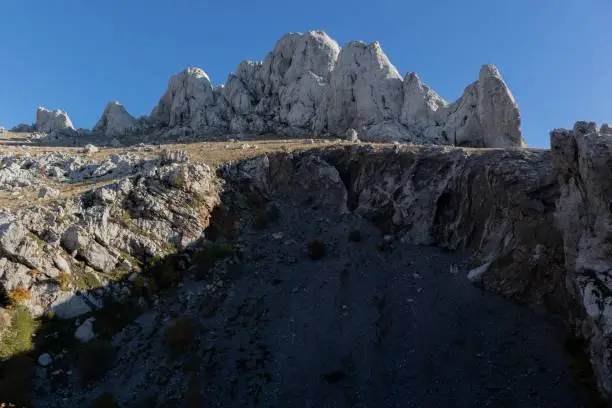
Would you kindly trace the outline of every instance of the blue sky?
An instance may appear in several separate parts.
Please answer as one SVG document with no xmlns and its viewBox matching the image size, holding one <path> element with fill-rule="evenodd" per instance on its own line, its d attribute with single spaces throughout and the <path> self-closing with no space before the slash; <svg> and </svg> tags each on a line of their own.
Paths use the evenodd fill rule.
<svg viewBox="0 0 612 408">
<path fill-rule="evenodd" d="M 188 66 L 199 66 L 209 74 L 214 84 L 223 83 L 242 59 L 263 59 L 284 32 L 322 29 L 341 44 L 351 40 L 378 41 L 401 74 L 415 70 L 424 81 L 450 102 L 460 96 L 465 86 L 477 79 L 479 67 L 486 62 L 497 65 L 520 105 L 523 122 L 523 134 L 530 146 L 548 147 L 548 130 L 558 127 L 571 127 L 575 120 L 612 121 L 612 31 L 609 23 L 612 18 L 612 2 L 608 0 L 452 0 L 339 1 L 321 0 L 300 1 L 90 0 L 5 0 L 0 3 L 0 50 L 3 54 L 0 66 L 0 126 L 12 126 L 20 122 L 33 123 L 37 105 L 67 110 L 77 127 L 93 127 L 108 100 L 120 100 L 134 116 L 149 113 L 164 91 L 170 75 Z"/>
</svg>

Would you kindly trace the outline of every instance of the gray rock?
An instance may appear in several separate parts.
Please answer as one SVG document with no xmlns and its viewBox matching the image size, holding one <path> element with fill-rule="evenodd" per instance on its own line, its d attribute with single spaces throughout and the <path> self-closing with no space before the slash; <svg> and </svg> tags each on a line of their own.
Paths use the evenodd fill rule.
<svg viewBox="0 0 612 408">
<path fill-rule="evenodd" d="M 128 113 L 124 106 L 117 101 L 114 101 L 107 104 L 101 117 L 93 129 L 93 132 L 99 132 L 109 137 L 120 136 L 132 131 L 137 125 L 137 120 Z"/>
<path fill-rule="evenodd" d="M 83 153 L 88 154 L 93 154 L 98 152 L 99 150 L 99 148 L 92 144 L 88 144 L 84 147 L 83 152 Z"/>
<path fill-rule="evenodd" d="M 38 364 L 43 367 L 46 367 L 50 365 L 53 361 L 53 360 L 50 354 L 46 353 L 42 353 L 38 358 Z"/>
<path fill-rule="evenodd" d="M 74 337 L 78 340 L 83 343 L 87 343 L 96 338 L 96 334 L 94 333 L 93 324 L 96 320 L 93 316 L 85 320 L 77 329 L 75 332 Z"/>
<path fill-rule="evenodd" d="M 91 312 L 92 308 L 79 296 L 69 292 L 69 293 L 58 294 L 57 299 L 51 303 L 50 308 L 58 318 L 65 319 L 69 319 Z"/>
<path fill-rule="evenodd" d="M 41 199 L 55 198 L 59 196 L 60 192 L 52 187 L 44 186 L 38 190 L 38 198 Z"/>
<path fill-rule="evenodd" d="M 37 131 L 47 133 L 49 133 L 55 130 L 68 129 L 74 130 L 74 127 L 67 113 L 61 110 L 50 110 L 44 107 L 38 107 L 36 114 L 36 123 L 35 127 Z"/>
</svg>

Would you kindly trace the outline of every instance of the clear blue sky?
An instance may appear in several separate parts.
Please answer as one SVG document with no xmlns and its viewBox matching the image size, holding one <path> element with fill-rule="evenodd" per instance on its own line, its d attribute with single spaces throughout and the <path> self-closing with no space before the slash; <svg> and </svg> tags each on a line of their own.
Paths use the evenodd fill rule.
<svg viewBox="0 0 612 408">
<path fill-rule="evenodd" d="M 548 147 L 548 130 L 557 127 L 570 127 L 575 120 L 612 121 L 612 0 L 410 0 L 210 1 L 180 0 L 5 0 L 0 3 L 0 52 L 0 125 L 12 126 L 20 122 L 33 123 L 37 105 L 67 110 L 77 127 L 93 127 L 108 100 L 120 100 L 134 116 L 148 114 L 164 91 L 170 75 L 188 66 L 199 66 L 209 74 L 214 84 L 223 83 L 242 59 L 263 59 L 284 32 L 322 29 L 341 44 L 351 40 L 378 41 L 402 75 L 415 70 L 424 81 L 450 102 L 458 97 L 466 86 L 477 78 L 479 67 L 486 62 L 497 65 L 520 105 L 523 119 L 523 134 L 530 146 Z"/>
</svg>

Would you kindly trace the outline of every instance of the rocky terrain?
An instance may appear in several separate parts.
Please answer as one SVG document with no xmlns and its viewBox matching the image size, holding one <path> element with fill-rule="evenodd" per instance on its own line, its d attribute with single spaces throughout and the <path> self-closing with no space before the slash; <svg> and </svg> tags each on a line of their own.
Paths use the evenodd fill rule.
<svg viewBox="0 0 612 408">
<path fill-rule="evenodd" d="M 610 156 L 612 129 L 581 121 L 571 130 L 552 130 L 550 150 L 526 149 L 521 136 L 518 106 L 496 67 L 486 64 L 459 100 L 448 104 L 412 72 L 402 78 L 376 43 L 351 42 L 341 47 L 323 32 L 285 35 L 262 62 L 243 61 L 223 86 L 214 87 L 203 69 L 189 68 L 171 78 L 166 91 L 149 116 L 135 118 L 118 102 L 109 103 L 93 130 L 75 129 L 66 112 L 39 107 L 34 125 L 20 125 L 0 135 L 0 403 L 39 407 L 365 406 L 543 406 L 572 407 L 603 406 L 612 393 L 610 264 Z"/>
</svg>

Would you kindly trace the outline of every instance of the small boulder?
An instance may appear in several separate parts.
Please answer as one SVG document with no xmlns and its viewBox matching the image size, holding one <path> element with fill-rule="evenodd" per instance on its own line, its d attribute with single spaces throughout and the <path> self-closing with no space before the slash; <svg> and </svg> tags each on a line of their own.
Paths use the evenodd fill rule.
<svg viewBox="0 0 612 408">
<path fill-rule="evenodd" d="M 47 186 L 43 186 L 39 189 L 38 194 L 38 199 L 54 198 L 59 196 L 60 192 L 57 190 L 53 188 Z"/>
<path fill-rule="evenodd" d="M 99 151 L 99 148 L 92 144 L 88 144 L 84 147 L 83 152 L 83 153 L 88 154 L 93 154 Z"/>
<path fill-rule="evenodd" d="M 359 142 L 358 132 L 354 129 L 353 128 L 349 128 L 346 133 L 345 136 L 346 140 L 350 142 L 356 143 Z"/>
<path fill-rule="evenodd" d="M 96 336 L 93 329 L 93 324 L 95 321 L 95 317 L 90 317 L 83 322 L 77 329 L 74 335 L 76 339 L 83 343 L 86 343 L 94 339 Z"/>
<path fill-rule="evenodd" d="M 42 354 L 41 354 L 38 359 L 38 364 L 43 367 L 45 367 L 49 366 L 52 362 L 53 360 L 50 354 L 46 353 Z"/>
</svg>

